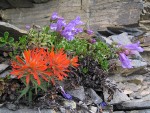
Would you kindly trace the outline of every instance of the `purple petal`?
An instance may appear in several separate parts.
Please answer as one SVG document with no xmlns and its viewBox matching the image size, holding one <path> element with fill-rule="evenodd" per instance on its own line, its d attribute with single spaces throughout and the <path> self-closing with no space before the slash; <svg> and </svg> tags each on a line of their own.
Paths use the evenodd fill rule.
<svg viewBox="0 0 150 113">
<path fill-rule="evenodd" d="M 87 34 L 92 35 L 94 32 L 91 30 L 87 30 Z"/>
<path fill-rule="evenodd" d="M 119 60 L 121 61 L 123 69 L 124 68 L 132 68 L 131 63 L 127 56 L 123 53 L 119 53 Z"/>
<path fill-rule="evenodd" d="M 51 18 L 51 20 L 55 20 L 59 19 L 63 20 L 64 18 L 58 16 L 57 12 L 53 12 Z"/>
<path fill-rule="evenodd" d="M 55 32 L 57 28 L 57 24 L 56 23 L 52 23 L 51 25 L 50 23 L 50 28 L 51 30 L 55 30 Z"/>
<path fill-rule="evenodd" d="M 81 21 L 79 16 L 77 17 L 68 24 L 74 24 L 75 26 L 79 25 L 83 25 L 84 23 Z"/>
<path fill-rule="evenodd" d="M 72 96 L 70 94 L 62 92 L 63 97 L 70 100 L 72 99 Z"/>
<path fill-rule="evenodd" d="M 92 44 L 96 43 L 96 40 L 95 39 L 91 39 L 90 42 Z"/>
<path fill-rule="evenodd" d="M 30 25 L 29 25 L 27 25 L 25 26 L 28 31 L 31 27 Z"/>
<path fill-rule="evenodd" d="M 100 105 L 102 108 L 106 106 L 107 106 L 106 102 L 101 102 Z"/>
<path fill-rule="evenodd" d="M 124 47 L 128 49 L 136 51 L 143 52 L 143 48 L 140 47 L 140 42 L 138 41 L 137 43 L 125 45 Z"/>
</svg>

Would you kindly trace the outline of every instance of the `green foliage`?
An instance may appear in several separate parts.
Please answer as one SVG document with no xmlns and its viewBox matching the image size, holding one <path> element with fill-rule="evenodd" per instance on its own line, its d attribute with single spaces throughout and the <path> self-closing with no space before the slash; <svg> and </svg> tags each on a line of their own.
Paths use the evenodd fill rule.
<svg viewBox="0 0 150 113">
<path fill-rule="evenodd" d="M 7 32 L 5 32 L 3 37 L 0 37 L 0 47 L 2 47 L 6 45 L 10 45 L 14 42 L 14 38 L 10 37 L 9 38 L 9 33 Z"/>
</svg>

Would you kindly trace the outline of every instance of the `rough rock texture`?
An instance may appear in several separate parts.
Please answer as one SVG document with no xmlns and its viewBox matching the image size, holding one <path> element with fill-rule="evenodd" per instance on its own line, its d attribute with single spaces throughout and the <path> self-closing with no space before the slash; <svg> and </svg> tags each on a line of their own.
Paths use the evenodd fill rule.
<svg viewBox="0 0 150 113">
<path fill-rule="evenodd" d="M 53 13 L 51 12 L 57 11 L 60 15 L 64 17 L 68 20 L 74 19 L 76 16 L 80 16 L 83 21 L 84 21 L 86 26 L 91 26 L 92 28 L 97 30 L 97 29 L 105 27 L 112 25 L 120 25 L 137 24 L 139 19 L 140 19 L 140 15 L 143 8 L 143 5 L 141 0 L 91 0 L 68 0 L 70 1 L 62 0 L 53 0 L 46 3 L 40 4 L 34 4 L 34 8 L 27 8 L 11 9 L 1 10 L 0 15 L 2 20 L 7 21 L 15 25 L 20 28 L 25 28 L 24 26 L 27 24 L 32 24 L 34 23 L 42 26 L 48 24 L 49 22 L 49 16 Z"/>
<path fill-rule="evenodd" d="M 26 34 L 28 33 L 24 30 L 22 30 L 11 24 L 4 22 L 0 22 L 0 36 L 3 36 L 4 32 L 8 31 L 11 37 L 12 35 L 14 38 L 17 37 L 21 36 L 25 34 Z"/>
</svg>

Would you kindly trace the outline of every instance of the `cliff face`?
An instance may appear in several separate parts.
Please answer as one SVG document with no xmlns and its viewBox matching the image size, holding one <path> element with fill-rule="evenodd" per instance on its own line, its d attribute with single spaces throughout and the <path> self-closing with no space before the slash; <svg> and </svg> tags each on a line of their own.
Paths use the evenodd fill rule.
<svg viewBox="0 0 150 113">
<path fill-rule="evenodd" d="M 20 28 L 25 28 L 24 26 L 27 24 L 33 24 L 31 23 L 37 24 L 41 26 L 48 24 L 49 24 L 49 16 L 55 11 L 68 20 L 68 21 L 75 18 L 76 16 L 80 16 L 82 20 L 86 23 L 86 26 L 89 26 L 95 30 L 105 28 L 108 26 L 117 25 L 122 25 L 137 24 L 140 19 L 140 16 L 142 12 L 143 8 L 143 1 L 141 0 L 52 0 L 48 2 L 40 4 L 35 4 L 32 2 L 33 7 L 27 8 L 17 8 L 1 10 L 0 15 L 1 15 L 1 19 L 15 25 Z"/>
</svg>

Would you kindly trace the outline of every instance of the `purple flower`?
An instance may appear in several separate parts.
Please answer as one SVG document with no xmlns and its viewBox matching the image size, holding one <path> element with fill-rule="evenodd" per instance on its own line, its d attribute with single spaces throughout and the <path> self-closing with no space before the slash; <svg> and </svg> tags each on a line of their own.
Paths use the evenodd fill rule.
<svg viewBox="0 0 150 113">
<path fill-rule="evenodd" d="M 64 96 L 63 97 L 69 100 L 73 99 L 72 98 L 72 96 L 71 95 L 67 93 L 62 92 L 60 93 Z"/>
<path fill-rule="evenodd" d="M 88 41 L 92 44 L 96 43 L 96 40 L 95 39 L 91 39 Z"/>
<path fill-rule="evenodd" d="M 100 105 L 102 108 L 106 106 L 107 106 L 106 102 L 101 102 Z"/>
<path fill-rule="evenodd" d="M 83 23 L 80 19 L 80 17 L 75 17 L 77 18 L 71 21 L 67 24 L 66 24 L 65 20 L 61 19 L 58 19 L 59 15 L 58 17 L 57 13 L 53 13 L 52 17 L 53 21 L 55 19 L 57 19 L 57 22 L 56 23 L 52 23 L 50 26 L 51 29 L 58 32 L 65 38 L 69 41 L 73 40 L 76 34 L 77 35 L 79 33 L 83 32 L 83 29 L 81 28 L 79 28 L 76 26 L 84 24 Z"/>
<path fill-rule="evenodd" d="M 87 34 L 92 35 L 94 32 L 91 30 L 86 30 Z"/>
<path fill-rule="evenodd" d="M 124 48 L 128 49 L 132 51 L 134 51 L 143 52 L 143 48 L 140 47 L 140 42 L 138 41 L 137 43 L 125 45 Z"/>
<path fill-rule="evenodd" d="M 119 53 L 119 60 L 121 61 L 123 69 L 124 68 L 132 68 L 131 63 L 127 56 L 123 53 Z"/>
<path fill-rule="evenodd" d="M 66 24 L 64 20 L 58 20 L 57 23 L 54 23 L 50 24 L 50 28 L 53 30 L 61 33 L 62 29 L 64 28 Z"/>
<path fill-rule="evenodd" d="M 25 27 L 28 31 L 31 27 L 30 25 L 26 25 Z"/>
<path fill-rule="evenodd" d="M 69 21 L 71 22 L 67 25 L 74 24 L 74 26 L 81 25 L 85 24 L 81 21 L 79 16 L 74 19 L 75 20 Z"/>
<path fill-rule="evenodd" d="M 51 21 L 52 20 L 62 19 L 63 21 L 63 18 L 58 16 L 59 15 L 55 12 L 53 12 L 51 17 Z"/>
<path fill-rule="evenodd" d="M 72 96 L 70 94 L 66 93 L 62 87 L 63 86 L 60 86 L 61 94 L 62 94 L 64 98 L 71 100 L 72 98 Z"/>
</svg>

